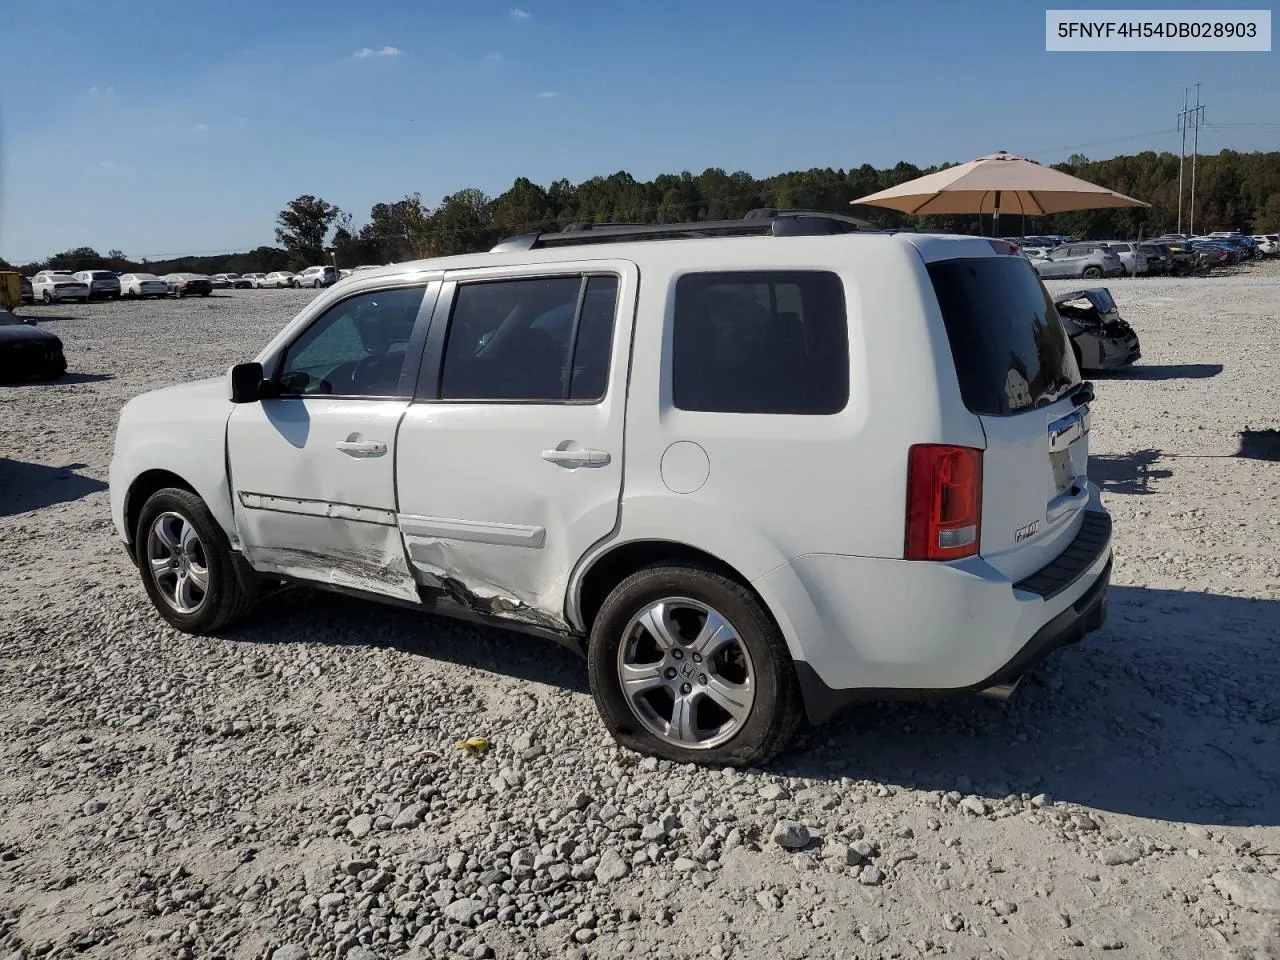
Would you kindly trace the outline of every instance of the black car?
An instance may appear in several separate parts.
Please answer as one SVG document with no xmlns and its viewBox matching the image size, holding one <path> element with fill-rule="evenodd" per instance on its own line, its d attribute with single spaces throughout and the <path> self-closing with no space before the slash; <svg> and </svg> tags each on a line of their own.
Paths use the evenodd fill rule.
<svg viewBox="0 0 1280 960">
<path fill-rule="evenodd" d="M 20 296 L 23 303 L 35 303 L 35 297 L 33 287 L 30 278 L 21 275 L 20 282 Z"/>
<path fill-rule="evenodd" d="M 67 367 L 61 340 L 51 333 L 26 322 L 0 306 L 0 380 L 55 379 L 64 375 Z"/>
<path fill-rule="evenodd" d="M 171 273 L 162 278 L 167 283 L 170 295 L 180 298 L 185 296 L 194 295 L 209 296 L 214 289 L 212 279 L 207 275 L 191 273 Z"/>
</svg>

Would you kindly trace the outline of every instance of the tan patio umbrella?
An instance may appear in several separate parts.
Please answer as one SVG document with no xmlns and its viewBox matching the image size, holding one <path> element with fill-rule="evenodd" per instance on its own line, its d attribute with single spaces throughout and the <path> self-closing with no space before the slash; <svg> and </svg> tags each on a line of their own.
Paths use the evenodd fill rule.
<svg viewBox="0 0 1280 960">
<path fill-rule="evenodd" d="M 999 152 L 907 182 L 855 200 L 851 204 L 866 204 L 890 208 L 909 214 L 992 214 L 994 221 L 994 232 L 998 234 L 999 215 L 1004 212 L 1038 216 L 1053 213 L 1084 209 L 1150 206 L 1144 202 L 1077 178 L 1025 158 Z"/>
</svg>

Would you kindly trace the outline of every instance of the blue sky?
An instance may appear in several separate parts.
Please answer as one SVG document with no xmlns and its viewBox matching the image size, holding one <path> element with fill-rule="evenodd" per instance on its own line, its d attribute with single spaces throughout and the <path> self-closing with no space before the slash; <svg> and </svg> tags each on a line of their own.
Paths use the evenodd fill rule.
<svg viewBox="0 0 1280 960">
<path fill-rule="evenodd" d="M 638 177 L 718 166 L 761 176 L 788 169 L 959 161 L 1003 148 L 1051 163 L 1077 151 L 1095 157 L 1179 146 L 1174 126 L 1184 86 L 1200 81 L 1210 123 L 1201 133 L 1201 149 L 1280 150 L 1280 53 L 1045 53 L 1043 5 L 1007 0 L 980 3 L 828 0 L 518 0 L 522 4 L 417 0 L 302 0 L 187 2 L 69 0 L 60 5 L 6 3 L 0 77 L 0 255 L 17 263 L 83 244 L 144 256 L 228 251 L 273 242 L 274 214 L 299 193 L 315 193 L 365 219 L 372 203 L 419 191 L 430 202 L 468 185 L 496 195 L 522 174 L 542 183 L 627 170 Z"/>
</svg>

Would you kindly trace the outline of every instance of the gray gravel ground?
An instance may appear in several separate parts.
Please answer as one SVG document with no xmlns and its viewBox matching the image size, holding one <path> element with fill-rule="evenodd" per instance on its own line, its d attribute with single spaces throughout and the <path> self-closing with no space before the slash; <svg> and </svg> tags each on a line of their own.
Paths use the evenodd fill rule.
<svg viewBox="0 0 1280 960">
<path fill-rule="evenodd" d="M 1134 371 L 1097 380 L 1092 469 L 1116 518 L 1117 559 L 1107 628 L 1033 672 L 1012 700 L 867 705 L 805 738 L 767 770 L 728 772 L 659 763 L 619 752 L 596 719 L 581 663 L 552 644 L 300 590 L 281 595 L 225 638 L 193 638 L 172 631 L 152 612 L 110 526 L 105 483 L 118 407 L 134 393 L 214 373 L 253 354 L 312 293 L 238 290 L 199 300 L 29 308 L 66 342 L 71 374 L 59 383 L 0 387 L 0 580 L 0 957 L 372 958 L 391 957 L 1100 957 L 1280 957 L 1280 453 L 1274 433 L 1280 426 L 1280 272 L 1273 263 L 1219 279 L 1111 281 L 1120 308 L 1141 334 L 1145 358 Z M 491 738 L 492 749 L 474 758 L 454 745 L 471 734 Z"/>
</svg>

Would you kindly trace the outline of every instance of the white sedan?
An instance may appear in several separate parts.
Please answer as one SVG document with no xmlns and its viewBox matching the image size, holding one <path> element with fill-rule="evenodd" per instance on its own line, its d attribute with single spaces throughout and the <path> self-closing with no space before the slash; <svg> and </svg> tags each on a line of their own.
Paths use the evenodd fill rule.
<svg viewBox="0 0 1280 960">
<path fill-rule="evenodd" d="M 77 300 L 87 302 L 90 295 L 90 288 L 87 284 L 76 279 L 72 274 L 63 272 L 42 272 L 32 278 L 32 289 L 34 297 L 46 303 L 52 303 L 65 300 Z"/>
<path fill-rule="evenodd" d="M 241 280 L 247 280 L 250 288 L 257 288 L 261 287 L 267 274 L 260 272 L 252 272 L 241 274 Z"/>
<path fill-rule="evenodd" d="M 277 288 L 282 288 L 291 287 L 295 276 L 295 274 L 289 271 L 275 271 L 267 274 L 258 284 L 260 287 Z"/>
<path fill-rule="evenodd" d="M 166 282 L 153 274 L 147 273 L 131 273 L 120 276 L 121 296 L 132 297 L 164 297 L 168 295 L 168 286 Z"/>
</svg>

